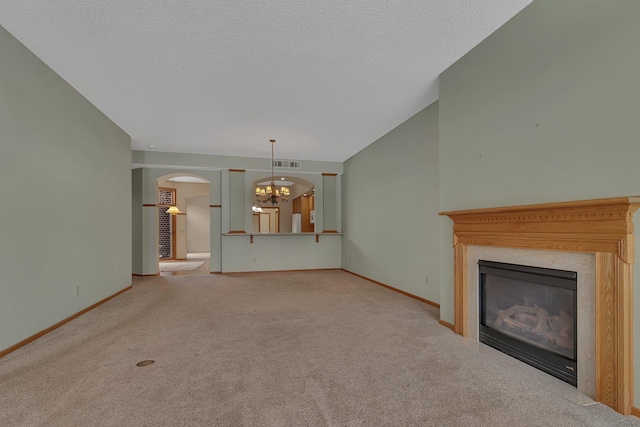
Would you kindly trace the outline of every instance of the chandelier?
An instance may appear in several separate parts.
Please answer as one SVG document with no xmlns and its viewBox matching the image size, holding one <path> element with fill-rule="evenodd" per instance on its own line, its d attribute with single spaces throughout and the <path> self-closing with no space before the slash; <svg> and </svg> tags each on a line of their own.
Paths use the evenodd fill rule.
<svg viewBox="0 0 640 427">
<path fill-rule="evenodd" d="M 256 203 L 261 204 L 271 203 L 273 205 L 277 204 L 280 202 L 288 202 L 288 198 L 290 194 L 289 188 L 283 186 L 278 190 L 275 185 L 274 174 L 274 147 L 275 139 L 270 140 L 272 149 L 271 164 L 272 173 L 270 185 L 263 187 L 260 186 L 256 187 L 255 198 Z"/>
</svg>

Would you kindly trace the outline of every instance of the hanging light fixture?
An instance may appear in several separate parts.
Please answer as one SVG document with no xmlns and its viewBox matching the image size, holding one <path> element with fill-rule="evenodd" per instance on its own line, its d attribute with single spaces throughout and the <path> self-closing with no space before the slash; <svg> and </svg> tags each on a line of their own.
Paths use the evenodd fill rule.
<svg viewBox="0 0 640 427">
<path fill-rule="evenodd" d="M 288 198 L 290 194 L 289 188 L 283 186 L 278 190 L 275 185 L 274 174 L 274 146 L 276 139 L 270 140 L 272 149 L 271 164 L 272 173 L 270 185 L 263 187 L 260 186 L 256 187 L 255 198 L 256 203 L 261 204 L 271 203 L 273 205 L 277 204 L 280 202 L 288 202 Z"/>
<path fill-rule="evenodd" d="M 170 181 L 172 181 L 172 200 L 173 204 L 164 212 L 174 215 L 180 214 L 182 213 L 177 206 L 177 205 L 176 201 L 177 197 L 175 192 L 174 183 L 175 178 L 171 178 Z"/>
</svg>

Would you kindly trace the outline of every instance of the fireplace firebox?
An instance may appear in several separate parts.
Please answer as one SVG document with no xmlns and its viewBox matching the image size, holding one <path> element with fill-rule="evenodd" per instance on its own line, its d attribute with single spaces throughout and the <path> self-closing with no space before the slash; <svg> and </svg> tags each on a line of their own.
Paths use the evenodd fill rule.
<svg viewBox="0 0 640 427">
<path fill-rule="evenodd" d="M 482 260 L 478 261 L 480 277 L 480 292 L 479 341 L 541 370 L 572 385 L 577 387 L 577 273 L 569 271 L 502 263 Z"/>
</svg>

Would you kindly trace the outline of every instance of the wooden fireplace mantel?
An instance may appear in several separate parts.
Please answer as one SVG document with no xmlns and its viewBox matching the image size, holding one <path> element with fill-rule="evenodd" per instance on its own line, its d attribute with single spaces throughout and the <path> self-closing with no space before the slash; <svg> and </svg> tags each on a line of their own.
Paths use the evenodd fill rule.
<svg viewBox="0 0 640 427">
<path fill-rule="evenodd" d="M 467 337 L 467 246 L 471 245 L 594 253 L 596 262 L 596 400 L 603 403 L 624 414 L 630 414 L 633 400 L 633 330 L 632 326 L 634 245 L 632 216 L 640 206 L 640 196 L 566 202 L 442 212 L 453 220 L 454 272 L 454 308 L 455 312 L 454 331 Z"/>
</svg>

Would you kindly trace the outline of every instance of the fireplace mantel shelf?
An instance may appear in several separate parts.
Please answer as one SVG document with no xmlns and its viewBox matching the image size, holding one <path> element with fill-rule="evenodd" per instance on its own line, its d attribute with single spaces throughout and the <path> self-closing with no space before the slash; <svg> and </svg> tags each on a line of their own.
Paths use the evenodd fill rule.
<svg viewBox="0 0 640 427">
<path fill-rule="evenodd" d="M 640 196 L 590 200 L 441 212 L 453 220 L 454 272 L 454 286 L 455 332 L 467 337 L 467 290 L 467 246 L 472 245 L 592 253 L 596 255 L 596 399 L 623 414 L 630 414 L 633 397 L 632 268 L 634 261 L 633 214 L 640 206 Z"/>
<path fill-rule="evenodd" d="M 615 253 L 627 262 L 633 263 L 633 214 L 640 206 L 640 196 L 568 202 L 454 211 L 439 213 L 450 217 L 454 223 L 454 246 L 458 243 L 493 246 L 599 253 Z"/>
<path fill-rule="evenodd" d="M 611 210 L 616 211 L 626 205 L 640 205 L 640 196 L 622 197 L 598 199 L 550 203 L 511 206 L 461 210 L 446 212 L 441 212 L 440 215 L 454 216 L 469 215 L 485 215 L 495 213 L 507 213 L 531 211 L 539 211 L 551 214 L 554 212 L 561 214 L 568 210 L 581 210 L 585 213 L 592 213 L 593 207 L 605 207 L 605 210 Z"/>
</svg>

